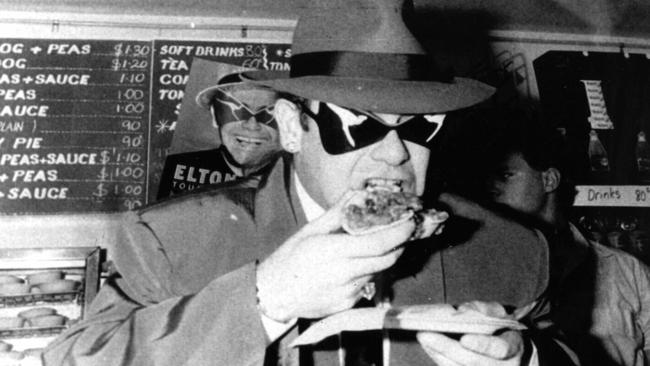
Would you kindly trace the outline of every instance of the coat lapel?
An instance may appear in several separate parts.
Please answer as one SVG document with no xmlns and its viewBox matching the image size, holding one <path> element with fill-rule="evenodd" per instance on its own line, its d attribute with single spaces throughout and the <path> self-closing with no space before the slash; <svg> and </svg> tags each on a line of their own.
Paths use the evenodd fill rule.
<svg viewBox="0 0 650 366">
<path fill-rule="evenodd" d="M 277 248 L 300 228 L 306 224 L 306 218 L 296 194 L 292 171 L 289 157 L 283 157 L 278 160 L 268 176 L 260 182 L 260 186 L 255 199 L 254 219 L 256 224 L 257 238 L 260 242 L 265 242 L 268 249 L 267 255 Z"/>
</svg>

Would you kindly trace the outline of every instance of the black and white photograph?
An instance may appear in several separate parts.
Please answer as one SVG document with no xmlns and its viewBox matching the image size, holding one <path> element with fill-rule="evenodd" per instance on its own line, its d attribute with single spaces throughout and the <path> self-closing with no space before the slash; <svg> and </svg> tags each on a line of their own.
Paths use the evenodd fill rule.
<svg viewBox="0 0 650 366">
<path fill-rule="evenodd" d="M 639 0 L 244 0 L 0 0 L 0 366 L 650 366 L 650 2 Z"/>
</svg>

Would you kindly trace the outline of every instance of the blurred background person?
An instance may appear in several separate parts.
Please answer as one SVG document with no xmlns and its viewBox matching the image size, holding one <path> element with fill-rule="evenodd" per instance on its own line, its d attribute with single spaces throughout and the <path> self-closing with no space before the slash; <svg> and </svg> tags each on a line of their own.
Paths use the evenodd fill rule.
<svg viewBox="0 0 650 366">
<path fill-rule="evenodd" d="M 485 157 L 493 162 L 485 165 L 490 172 L 485 199 L 512 210 L 537 224 L 549 241 L 551 258 L 551 284 L 548 296 L 551 301 L 552 322 L 566 334 L 569 344 L 578 352 L 584 365 L 619 365 L 638 366 L 647 365 L 650 348 L 650 269 L 632 255 L 587 239 L 576 226 L 569 221 L 576 192 L 575 186 L 565 165 L 568 161 L 563 137 L 555 130 L 548 128 L 531 114 L 513 110 L 501 112 L 494 110 L 473 115 L 483 121 L 493 120 L 493 125 L 498 126 L 483 148 L 490 152 Z M 469 190 L 478 195 L 478 184 Z"/>
</svg>

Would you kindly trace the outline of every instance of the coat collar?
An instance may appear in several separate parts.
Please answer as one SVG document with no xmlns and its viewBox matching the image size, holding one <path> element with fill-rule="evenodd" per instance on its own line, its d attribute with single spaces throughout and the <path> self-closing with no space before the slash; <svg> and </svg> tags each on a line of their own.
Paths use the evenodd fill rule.
<svg viewBox="0 0 650 366">
<path fill-rule="evenodd" d="M 280 242 L 273 243 L 278 246 L 307 222 L 306 217 L 297 195 L 295 185 L 292 164 L 292 159 L 290 155 L 282 155 L 274 164 L 269 173 L 261 181 L 255 198 L 254 211 L 253 215 L 257 225 L 258 231 L 261 235 L 270 234 Z"/>
</svg>

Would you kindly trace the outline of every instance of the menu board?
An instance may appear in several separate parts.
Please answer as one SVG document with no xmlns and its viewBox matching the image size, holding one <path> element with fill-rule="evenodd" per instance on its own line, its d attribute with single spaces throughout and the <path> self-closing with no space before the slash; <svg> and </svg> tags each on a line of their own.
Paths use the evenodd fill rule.
<svg viewBox="0 0 650 366">
<path fill-rule="evenodd" d="M 250 67 L 280 69 L 286 66 L 288 45 L 271 44 L 186 41 L 160 41 L 52 39 L 1 39 L 0 44 L 0 214 L 49 214 L 122 211 L 142 206 L 155 196 L 165 156 L 168 151 L 193 58 L 198 57 Z"/>
</svg>

